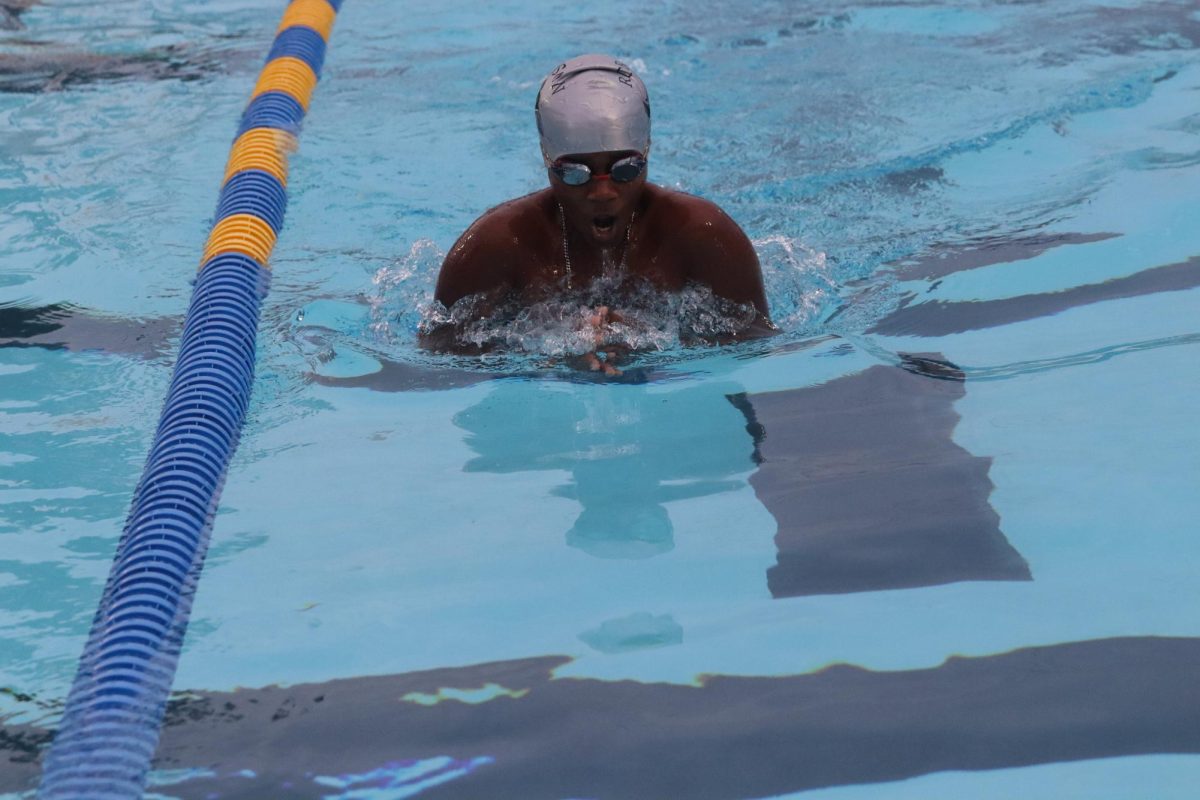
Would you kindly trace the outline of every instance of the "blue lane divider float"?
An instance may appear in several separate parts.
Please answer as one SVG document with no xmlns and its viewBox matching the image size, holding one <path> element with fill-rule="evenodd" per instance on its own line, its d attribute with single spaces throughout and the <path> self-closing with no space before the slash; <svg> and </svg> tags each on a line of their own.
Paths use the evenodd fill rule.
<svg viewBox="0 0 1200 800">
<path fill-rule="evenodd" d="M 224 478 L 243 425 L 253 384 L 259 312 L 269 284 L 268 260 L 283 222 L 286 205 L 287 161 L 325 58 L 325 49 L 341 0 L 291 0 L 239 127 L 185 321 L 179 353 L 158 426 L 56 736 L 46 756 L 38 796 L 46 800 L 126 800 L 141 798 L 174 675 Z"/>
<path fill-rule="evenodd" d="M 286 189 L 269 173 L 259 170 L 244 170 L 233 175 L 223 189 L 218 203 L 217 218 L 221 219 L 237 214 L 254 214 L 268 223 L 277 235 L 281 229 L 286 209 Z"/>
<path fill-rule="evenodd" d="M 289 95 L 282 92 L 268 92 L 255 98 L 245 112 L 242 124 L 238 131 L 239 136 L 248 130 L 260 127 L 273 127 L 293 133 L 297 133 L 305 112 L 299 102 Z"/>
</svg>

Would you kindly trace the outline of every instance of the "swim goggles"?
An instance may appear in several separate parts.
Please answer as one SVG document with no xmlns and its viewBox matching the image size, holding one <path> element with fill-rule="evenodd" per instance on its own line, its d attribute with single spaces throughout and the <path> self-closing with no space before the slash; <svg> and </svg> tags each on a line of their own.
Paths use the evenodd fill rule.
<svg viewBox="0 0 1200 800">
<path fill-rule="evenodd" d="M 588 165 L 567 161 L 558 162 L 549 168 L 561 180 L 569 186 L 581 186 L 587 184 L 591 179 L 604 180 L 611 179 L 619 183 L 626 183 L 632 181 L 641 175 L 648 161 L 640 155 L 633 155 L 619 160 L 614 163 L 607 174 L 593 174 Z"/>
</svg>

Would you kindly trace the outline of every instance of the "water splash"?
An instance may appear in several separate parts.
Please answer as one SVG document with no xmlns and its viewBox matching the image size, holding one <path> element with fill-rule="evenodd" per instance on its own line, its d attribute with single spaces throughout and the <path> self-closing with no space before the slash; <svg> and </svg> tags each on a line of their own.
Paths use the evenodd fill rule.
<svg viewBox="0 0 1200 800">
<path fill-rule="evenodd" d="M 418 329 L 424 317 L 424 310 L 432 305 L 436 278 L 445 255 L 432 239 L 418 239 L 410 247 L 409 252 L 392 265 L 380 268 L 371 279 L 376 291 L 368 298 L 371 319 L 370 330 L 380 342 L 390 342 L 400 339 L 411 339 Z"/>
<path fill-rule="evenodd" d="M 820 333 L 820 322 L 838 301 L 839 289 L 825 253 L 814 250 L 795 238 L 777 234 L 753 241 L 761 263 L 768 300 L 774 322 L 785 333 L 805 335 Z"/>
<path fill-rule="evenodd" d="M 414 241 L 408 252 L 395 263 L 378 270 L 373 279 L 375 291 L 367 300 L 370 320 L 362 338 L 378 354 L 391 359 L 428 361 L 429 356 L 418 349 L 417 336 L 450 324 L 458 328 L 457 345 L 513 356 L 564 358 L 607 348 L 646 354 L 687 356 L 681 351 L 745 331 L 756 319 L 754 308 L 715 296 L 708 287 L 692 285 L 679 292 L 665 292 L 612 271 L 584 287 L 531 303 L 514 296 L 495 302 L 480 295 L 464 298 L 448 309 L 433 299 L 435 277 L 445 254 L 429 239 Z M 837 300 L 838 291 L 825 257 L 791 236 L 773 235 L 753 242 L 762 263 L 764 280 L 773 319 L 784 334 L 810 335 L 819 331 L 820 321 Z M 597 336 L 596 308 L 609 307 L 615 313 Z"/>
<path fill-rule="evenodd" d="M 634 284 L 615 277 L 598 279 L 586 288 L 528 304 L 516 297 L 507 298 L 488 313 L 486 298 L 468 296 L 448 310 L 436 302 L 426 308 L 421 333 L 428 333 L 450 323 L 459 329 L 457 343 L 466 347 L 559 357 L 580 355 L 600 349 L 617 348 L 633 351 L 664 351 L 738 333 L 748 328 L 757 318 L 753 306 L 734 303 L 715 296 L 707 287 L 690 286 L 678 293 L 663 293 L 644 283 Z M 603 308 L 611 309 L 611 318 L 597 322 Z"/>
</svg>

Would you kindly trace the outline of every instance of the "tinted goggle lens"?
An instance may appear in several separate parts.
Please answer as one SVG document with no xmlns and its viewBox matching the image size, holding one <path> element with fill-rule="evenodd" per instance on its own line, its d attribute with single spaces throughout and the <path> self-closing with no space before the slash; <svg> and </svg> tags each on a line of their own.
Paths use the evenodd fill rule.
<svg viewBox="0 0 1200 800">
<path fill-rule="evenodd" d="M 623 183 L 632 181 L 640 175 L 646 166 L 646 160 L 639 156 L 631 156 L 615 162 L 607 175 L 599 175 L 595 177 L 609 177 L 616 182 Z M 592 172 L 587 165 L 572 162 L 562 162 L 552 167 L 552 171 L 565 183 L 572 186 L 580 186 L 589 182 L 593 176 Z"/>
<path fill-rule="evenodd" d="M 618 182 L 630 182 L 637 178 L 642 172 L 646 164 L 645 160 L 639 157 L 630 157 L 632 158 L 623 159 L 615 163 L 610 171 L 611 178 Z"/>
</svg>

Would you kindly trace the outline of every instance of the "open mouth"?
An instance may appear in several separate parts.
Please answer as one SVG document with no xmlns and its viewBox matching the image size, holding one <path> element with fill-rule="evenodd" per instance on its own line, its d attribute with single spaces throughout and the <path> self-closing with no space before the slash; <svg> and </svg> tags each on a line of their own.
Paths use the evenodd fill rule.
<svg viewBox="0 0 1200 800">
<path fill-rule="evenodd" d="M 617 220 L 615 216 L 607 215 L 593 217 L 593 225 L 598 233 L 605 234 L 612 232 L 616 224 Z"/>
</svg>

